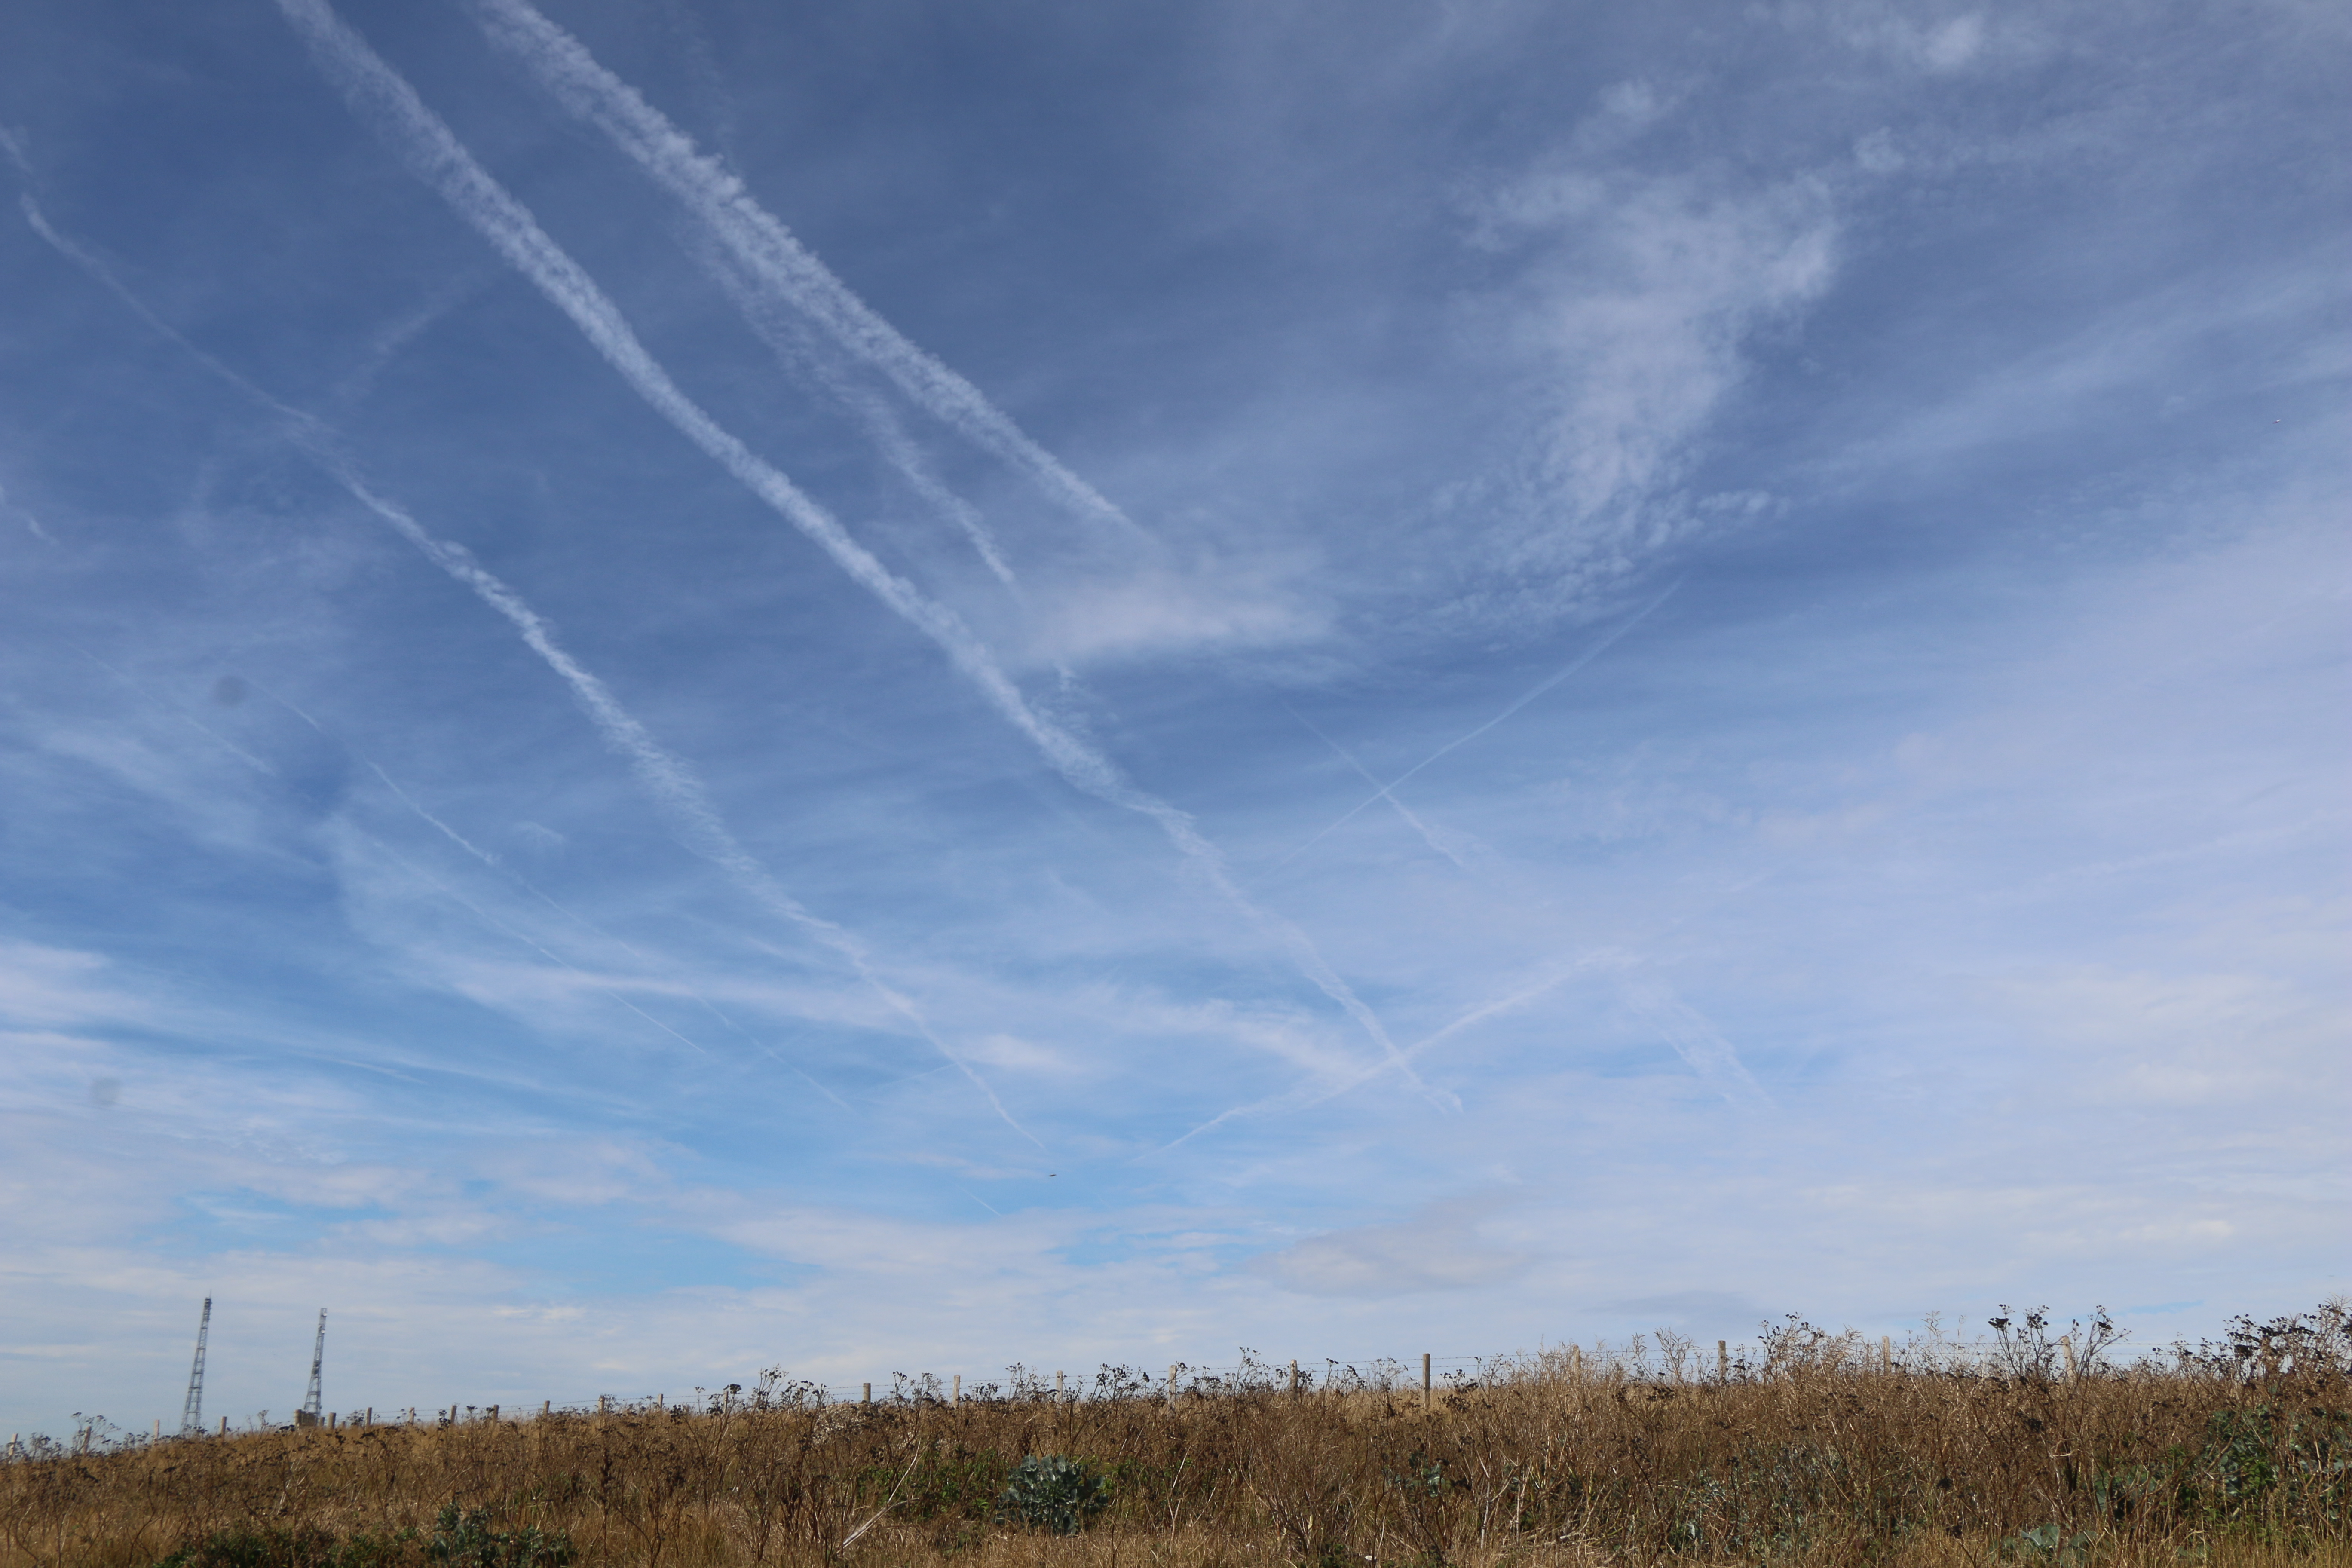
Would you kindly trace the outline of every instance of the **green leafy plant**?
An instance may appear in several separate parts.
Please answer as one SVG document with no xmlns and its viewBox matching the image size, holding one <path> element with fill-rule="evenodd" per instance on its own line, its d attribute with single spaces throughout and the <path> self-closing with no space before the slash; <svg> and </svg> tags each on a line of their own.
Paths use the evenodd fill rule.
<svg viewBox="0 0 2352 1568">
<path fill-rule="evenodd" d="M 243 1529 L 216 1532 L 200 1543 L 184 1548 L 159 1561 L 154 1568 L 386 1568 L 409 1559 L 405 1551 L 414 1540 L 413 1531 L 378 1539 L 362 1533 L 341 1541 L 331 1532 L 310 1526 L 289 1530 Z"/>
<path fill-rule="evenodd" d="M 2060 1524 L 2052 1522 L 2024 1530 L 1999 1542 L 1999 1550 L 2003 1559 L 2032 1564 L 2047 1564 L 2058 1568 L 2081 1568 L 2088 1563 L 2095 1537 L 2093 1531 L 2083 1531 L 2067 1537 Z"/>
<path fill-rule="evenodd" d="M 1044 1528 L 1061 1535 L 1076 1535 L 1110 1502 L 1110 1483 L 1084 1462 L 1058 1455 L 1030 1455 L 1015 1468 L 996 1503 L 997 1517 L 1007 1521 Z"/>
<path fill-rule="evenodd" d="M 568 1536 L 561 1532 L 548 1535 L 534 1526 L 509 1532 L 492 1530 L 488 1511 L 479 1510 L 467 1513 L 450 1504 L 442 1510 L 435 1533 L 426 1549 L 427 1561 L 464 1568 L 563 1568 L 571 1562 L 572 1547 Z"/>
</svg>

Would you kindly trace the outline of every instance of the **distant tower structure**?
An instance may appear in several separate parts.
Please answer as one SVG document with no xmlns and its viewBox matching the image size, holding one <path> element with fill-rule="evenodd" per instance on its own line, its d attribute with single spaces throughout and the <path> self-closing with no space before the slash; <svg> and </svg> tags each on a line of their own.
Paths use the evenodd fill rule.
<svg viewBox="0 0 2352 1568">
<path fill-rule="evenodd" d="M 205 1298 L 189 1383 L 185 1395 L 181 1430 L 184 1435 L 194 1435 L 202 1430 L 202 1395 L 212 1298 Z"/>
<path fill-rule="evenodd" d="M 321 1371 L 324 1332 L 327 1315 L 327 1310 L 322 1308 L 320 1312 L 314 1344 L 314 1351 L 306 1394 L 301 1412 L 310 1418 L 304 1425 L 314 1425 L 321 1418 Z"/>
</svg>

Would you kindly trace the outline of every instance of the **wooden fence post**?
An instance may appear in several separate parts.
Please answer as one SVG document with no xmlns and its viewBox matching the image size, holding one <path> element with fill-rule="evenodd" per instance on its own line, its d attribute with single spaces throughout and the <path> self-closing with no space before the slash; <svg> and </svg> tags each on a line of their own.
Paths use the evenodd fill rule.
<svg viewBox="0 0 2352 1568">
<path fill-rule="evenodd" d="M 1178 1366 L 1172 1363 L 1168 1370 L 1167 1394 L 1168 1401 L 1172 1405 L 1176 1399 L 1177 1392 Z"/>
<path fill-rule="evenodd" d="M 1057 1370 L 1055 1375 L 1055 1396 L 1057 1403 L 1065 1398 L 1065 1374 L 1063 1371 Z"/>
<path fill-rule="evenodd" d="M 1299 1391 L 1299 1376 L 1297 1362 L 1294 1359 L 1289 1362 L 1288 1372 L 1288 1393 L 1295 1397 Z"/>
<path fill-rule="evenodd" d="M 1729 1380 L 1727 1345 L 1726 1341 L 1718 1340 L 1718 1384 L 1727 1384 Z"/>
<path fill-rule="evenodd" d="M 1891 1335 L 1882 1335 L 1882 1366 L 1885 1373 L 1891 1375 L 1895 1369 L 1891 1342 Z"/>
<path fill-rule="evenodd" d="M 952 1378 L 951 1397 L 951 1407 L 960 1407 L 961 1396 L 961 1373 L 955 1373 Z"/>
<path fill-rule="evenodd" d="M 1422 1387 L 1424 1415 L 1433 1410 L 1433 1398 L 1432 1371 L 1432 1357 L 1430 1352 L 1422 1352 Z"/>
<path fill-rule="evenodd" d="M 861 1404 L 870 1405 L 872 1402 L 872 1384 L 869 1380 L 862 1384 Z"/>
<path fill-rule="evenodd" d="M 2063 1355 L 2066 1378 L 2071 1381 L 2077 1376 L 2077 1364 L 2071 1334 L 2061 1336 L 2060 1343 Z"/>
</svg>

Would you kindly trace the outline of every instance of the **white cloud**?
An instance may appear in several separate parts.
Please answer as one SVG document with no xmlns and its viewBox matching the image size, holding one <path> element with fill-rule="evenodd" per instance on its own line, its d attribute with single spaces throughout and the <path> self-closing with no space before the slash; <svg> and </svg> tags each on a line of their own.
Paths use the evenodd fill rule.
<svg viewBox="0 0 2352 1568">
<path fill-rule="evenodd" d="M 1249 1269 L 1293 1291 L 1321 1296 L 1381 1297 L 1425 1291 L 1465 1289 L 1497 1284 L 1523 1271 L 1530 1260 L 1528 1255 L 1492 1247 L 1477 1234 L 1477 1223 L 1496 1206 L 1493 1199 L 1471 1198 L 1430 1204 L 1405 1222 L 1361 1226 L 1313 1237 L 1250 1260 Z"/>
<path fill-rule="evenodd" d="M 1465 486 L 1448 498 L 1449 510 L 1471 517 L 1498 507 L 1506 518 L 1486 568 L 1512 584 L 1505 598 L 1533 594 L 1566 600 L 1607 584 L 1701 524 L 1693 509 L 1675 495 L 1705 428 L 1748 371 L 1747 349 L 1760 331 L 1788 321 L 1826 290 L 1835 274 L 1837 226 L 1828 184 L 1804 176 L 1760 187 L 1733 188 L 1699 174 L 1650 175 L 1598 170 L 1572 162 L 1508 182 L 1474 205 L 1475 245 L 1525 258 L 1517 282 L 1468 308 L 1475 332 L 1522 389 L 1522 447 L 1500 473 Z"/>
<path fill-rule="evenodd" d="M 2308 1096 L 2320 1089 L 2345 1038 L 2352 1037 L 2352 1008 L 2281 974 L 2130 972 L 2098 966 L 2074 966 L 2012 976 L 1993 984 L 1992 992 L 2018 1020 L 2062 1053 L 2052 1061 L 2074 1095 L 2094 1103 L 2206 1109 Z"/>
<path fill-rule="evenodd" d="M 1856 140 L 1853 152 L 1857 165 L 1866 172 L 1874 174 L 1886 174 L 1897 172 L 1905 166 L 1906 160 L 1905 153 L 1889 128 L 1881 127 Z"/>
<path fill-rule="evenodd" d="M 1276 647 L 1314 641 L 1328 633 L 1330 615 L 1302 591 L 1299 563 L 1269 562 L 1252 566 L 1207 565 L 1188 572 L 1150 565 L 1124 574 L 1044 583 L 1030 592 L 1030 613 L 1024 628 L 1031 660 L 1051 664 L 1090 665 L 1213 651 Z"/>
<path fill-rule="evenodd" d="M 67 1026 L 144 1019 L 152 1014 L 149 1004 L 126 994 L 106 979 L 109 962 L 100 954 L 0 939 L 0 1018 L 14 1026 Z"/>
<path fill-rule="evenodd" d="M 1784 24 L 1802 30 L 1825 32 L 1852 49 L 1914 72 L 1949 77 L 1974 70 L 2011 66 L 2037 58 L 2050 46 L 2030 18 L 1990 15 L 1980 9 L 1937 14 L 1937 8 L 1878 0 L 1832 0 L 1820 4 L 1801 2 L 1782 5 L 1776 13 Z"/>
<path fill-rule="evenodd" d="M 982 1064 L 1015 1071 L 1035 1073 L 1064 1073 L 1071 1070 L 1073 1064 L 1057 1051 L 1012 1035 L 1000 1033 L 986 1037 L 976 1045 L 967 1048 L 966 1054 Z"/>
</svg>

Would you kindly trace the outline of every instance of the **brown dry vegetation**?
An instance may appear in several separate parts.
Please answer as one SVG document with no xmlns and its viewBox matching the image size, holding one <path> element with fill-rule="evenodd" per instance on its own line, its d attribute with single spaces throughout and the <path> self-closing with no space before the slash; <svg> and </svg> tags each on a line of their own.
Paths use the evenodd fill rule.
<svg viewBox="0 0 2352 1568">
<path fill-rule="evenodd" d="M 2352 1395 L 2338 1308 L 2163 1367 L 2066 1369 L 2051 1342 L 2005 1360 L 1881 1354 L 1853 1339 L 1783 1331 L 1761 1364 L 1703 1371 L 1562 1351 L 1511 1363 L 1423 1404 L 1420 1390 L 1287 1390 L 1244 1379 L 1207 1392 L 1060 1401 L 1046 1393 L 942 1402 L 814 1405 L 772 1383 L 699 1409 L 560 1414 L 541 1419 L 257 1433 L 37 1457 L 0 1466 L 0 1568 L 75 1564 L 144 1568 L 174 1551 L 244 1531 L 250 1556 L 191 1559 L 287 1565 L 520 1561 L 434 1551 L 443 1509 L 485 1510 L 498 1531 L 562 1532 L 574 1563 L 690 1567 L 766 1563 L 1172 1564 L 1528 1564 L 1676 1562 L 2134 1563 L 2352 1563 Z M 1080 1456 L 1108 1478 L 1109 1503 L 1083 1533 L 1066 1539 L 1003 1522 L 994 1506 L 1013 1466 L 1033 1453 Z"/>
</svg>

